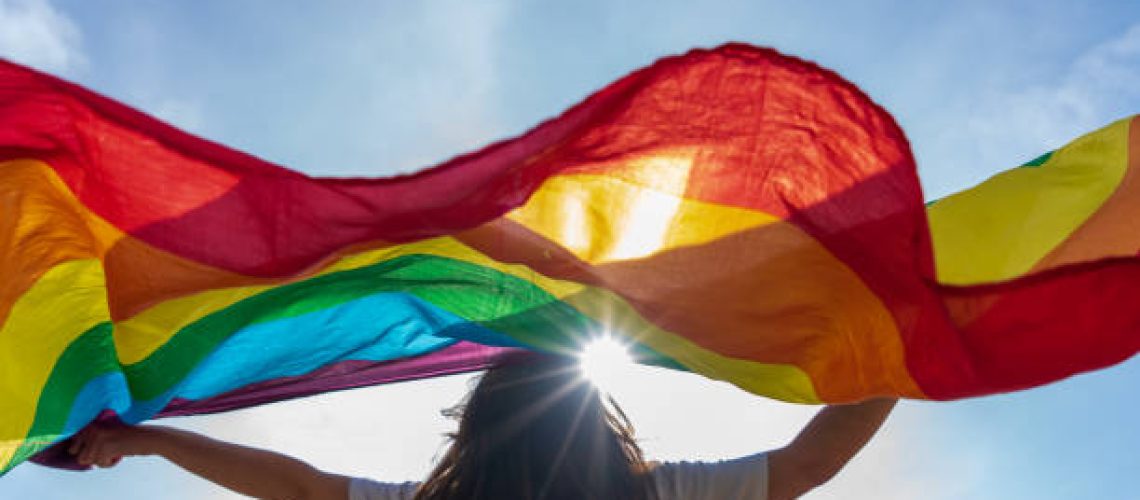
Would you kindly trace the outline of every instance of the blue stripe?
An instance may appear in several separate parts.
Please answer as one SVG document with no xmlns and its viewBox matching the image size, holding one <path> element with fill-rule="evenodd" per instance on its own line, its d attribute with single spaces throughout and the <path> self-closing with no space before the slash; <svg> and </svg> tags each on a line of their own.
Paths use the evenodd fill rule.
<svg viewBox="0 0 1140 500">
<path fill-rule="evenodd" d="M 127 423 L 139 423 L 156 415 L 174 398 L 205 399 L 252 384 L 284 377 L 299 376 L 340 361 L 385 361 L 430 353 L 449 346 L 462 339 L 491 345 L 521 347 L 519 343 L 502 334 L 473 323 L 410 294 L 402 292 L 386 292 L 368 296 L 310 313 L 253 325 L 240 329 L 223 342 L 178 385 L 158 397 L 143 401 L 130 401 L 125 379 L 120 371 L 104 375 L 89 381 L 80 392 L 69 415 L 65 435 L 73 434 L 105 409 L 112 409 Z"/>
</svg>

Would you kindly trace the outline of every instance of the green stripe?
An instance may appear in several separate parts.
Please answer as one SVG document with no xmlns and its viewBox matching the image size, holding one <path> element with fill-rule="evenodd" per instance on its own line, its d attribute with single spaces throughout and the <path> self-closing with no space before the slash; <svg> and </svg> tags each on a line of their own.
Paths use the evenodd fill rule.
<svg viewBox="0 0 1140 500">
<path fill-rule="evenodd" d="M 254 324 L 287 318 L 332 307 L 356 299 L 383 292 L 403 292 L 411 294 L 469 321 L 486 324 L 544 305 L 558 302 L 557 298 L 525 280 L 489 268 L 458 260 L 430 255 L 406 255 L 370 266 L 328 274 L 300 282 L 275 288 L 241 301 L 186 326 L 144 360 L 124 367 L 134 398 L 144 400 L 158 397 L 179 382 L 222 342 L 238 330 Z M 584 315 L 578 322 L 587 321 Z"/>
<path fill-rule="evenodd" d="M 597 323 L 532 283 L 499 271 L 460 260 L 430 255 L 407 255 L 366 267 L 333 273 L 271 289 L 222 309 L 180 329 L 169 341 L 141 362 L 123 367 L 134 401 L 157 398 L 181 381 L 204 359 L 232 334 L 250 325 L 279 320 L 325 309 L 373 294 L 388 292 L 410 293 L 442 309 L 535 348 L 550 351 L 578 350 L 583 338 L 598 330 Z M 36 416 L 27 438 L 4 469 L 5 472 L 51 444 L 62 432 L 77 395 L 90 380 L 120 368 L 114 350 L 111 323 L 102 323 L 82 334 L 60 355 L 37 404 Z M 684 370 L 682 366 L 638 343 L 631 348 L 640 362 Z"/>
<path fill-rule="evenodd" d="M 1054 152 L 1050 151 L 1041 155 L 1034 159 L 1020 166 L 1020 167 L 1025 168 L 1030 168 L 1042 166 L 1044 164 L 1052 157 Z"/>
<path fill-rule="evenodd" d="M 33 423 L 25 439 L 18 448 L 13 457 L 0 472 L 1 474 L 53 444 L 63 431 L 76 398 L 85 385 L 94 378 L 119 369 L 112 336 L 112 325 L 107 321 L 93 327 L 82 334 L 67 347 L 57 360 L 40 394 Z"/>
</svg>

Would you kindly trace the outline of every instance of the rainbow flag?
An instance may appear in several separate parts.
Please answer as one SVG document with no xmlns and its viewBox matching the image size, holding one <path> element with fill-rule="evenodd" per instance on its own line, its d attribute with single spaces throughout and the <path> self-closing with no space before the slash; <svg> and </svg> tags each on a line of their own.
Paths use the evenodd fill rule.
<svg viewBox="0 0 1140 500">
<path fill-rule="evenodd" d="M 1128 119 L 956 196 L 925 206 L 907 140 L 890 115 L 830 70 L 765 49 L 734 44 L 668 58 L 623 78 L 530 132 L 410 176 L 385 179 L 311 178 L 185 133 L 85 89 L 10 63 L 0 64 L 0 468 L 9 469 L 63 440 L 99 416 L 113 413 L 126 422 L 231 409 L 324 391 L 480 369 L 506 349 L 573 352 L 591 338 L 609 335 L 628 343 L 638 360 L 725 380 L 756 394 L 802 403 L 849 402 L 876 396 L 951 399 L 1026 388 L 1125 360 L 1140 349 L 1140 230 L 1134 217 L 1137 133 Z"/>
</svg>

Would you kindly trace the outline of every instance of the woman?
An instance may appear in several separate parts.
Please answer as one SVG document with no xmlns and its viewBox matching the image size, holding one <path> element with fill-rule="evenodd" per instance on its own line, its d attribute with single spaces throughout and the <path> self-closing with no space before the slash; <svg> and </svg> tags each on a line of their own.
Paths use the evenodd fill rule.
<svg viewBox="0 0 1140 500">
<path fill-rule="evenodd" d="M 828 407 L 819 413 L 791 444 L 778 450 L 722 462 L 647 463 L 633 437 L 632 428 L 617 404 L 584 381 L 575 358 L 533 354 L 513 355 L 485 373 L 463 403 L 450 412 L 460 418 L 451 445 L 427 480 L 422 483 L 386 484 L 322 472 L 298 460 L 274 453 L 221 442 L 193 433 L 159 426 L 92 427 L 78 434 L 70 449 L 82 464 L 110 467 L 123 456 L 159 455 L 189 471 L 233 491 L 259 498 L 281 499 L 424 500 L 465 499 L 630 499 L 634 500 L 795 498 L 832 478 L 874 434 L 895 404 L 895 400 L 874 400 L 857 405 Z"/>
</svg>

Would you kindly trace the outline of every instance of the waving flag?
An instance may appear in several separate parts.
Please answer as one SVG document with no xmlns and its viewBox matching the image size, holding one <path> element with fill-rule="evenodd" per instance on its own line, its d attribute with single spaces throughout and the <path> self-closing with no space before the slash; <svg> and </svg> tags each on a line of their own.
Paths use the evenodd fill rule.
<svg viewBox="0 0 1140 500">
<path fill-rule="evenodd" d="M 639 360 L 725 380 L 758 394 L 795 402 L 848 402 L 882 395 L 946 400 L 1025 388 L 1122 361 L 1140 349 L 1140 231 L 1135 227 L 1132 121 L 1118 123 L 1052 155 L 929 207 L 933 240 L 907 139 L 889 115 L 836 74 L 767 49 L 731 45 L 666 59 L 627 76 L 530 132 L 413 175 L 388 179 L 314 179 L 198 138 L 71 84 L 12 64 L 0 64 L 0 470 L 8 470 L 110 410 L 129 423 L 161 416 L 213 412 L 323 391 L 479 369 L 506 348 L 572 352 L 594 336 L 615 336 L 630 344 Z"/>
</svg>

